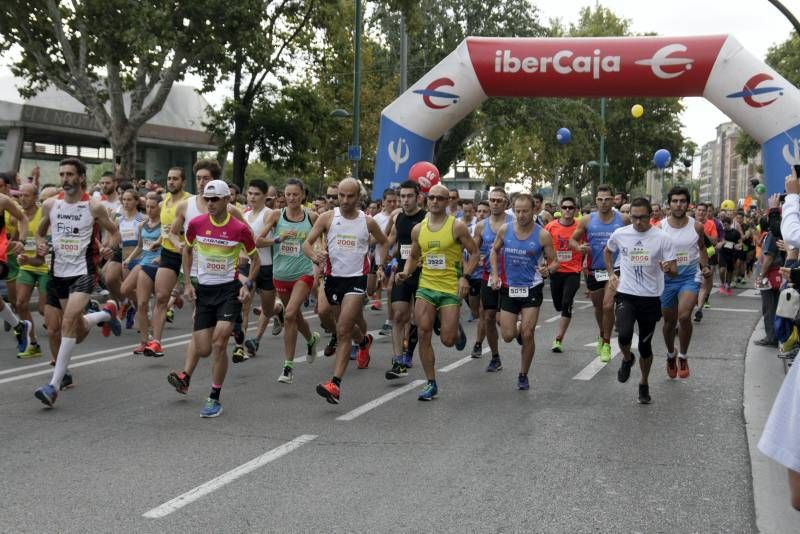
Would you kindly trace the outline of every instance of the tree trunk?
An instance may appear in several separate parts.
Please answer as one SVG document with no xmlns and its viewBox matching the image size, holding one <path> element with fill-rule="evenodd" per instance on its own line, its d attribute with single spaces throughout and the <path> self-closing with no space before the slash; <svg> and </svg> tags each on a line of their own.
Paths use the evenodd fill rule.
<svg viewBox="0 0 800 534">
<path fill-rule="evenodd" d="M 234 119 L 234 133 L 232 137 L 233 155 L 232 183 L 236 184 L 242 191 L 244 186 L 245 171 L 247 166 L 249 155 L 249 151 L 247 147 L 248 141 L 245 134 L 249 127 L 249 114 L 241 113 L 237 113 Z"/>
<path fill-rule="evenodd" d="M 136 178 L 135 172 L 136 164 L 136 135 L 131 136 L 127 136 L 121 139 L 111 139 L 112 148 L 115 159 L 115 172 L 120 182 L 130 181 Z"/>
</svg>

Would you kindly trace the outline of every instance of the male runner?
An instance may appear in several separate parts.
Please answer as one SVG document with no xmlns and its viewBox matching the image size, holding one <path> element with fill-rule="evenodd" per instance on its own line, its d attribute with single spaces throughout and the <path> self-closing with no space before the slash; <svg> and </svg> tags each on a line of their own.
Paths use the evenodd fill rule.
<svg viewBox="0 0 800 534">
<path fill-rule="evenodd" d="M 615 230 L 609 238 L 604 253 L 604 258 L 609 274 L 609 282 L 618 289 L 615 296 L 617 325 L 619 330 L 618 341 L 623 357 L 618 373 L 618 381 L 624 383 L 629 379 L 631 368 L 636 361 L 631 349 L 634 325 L 638 324 L 641 379 L 639 385 L 638 402 L 647 405 L 652 401 L 649 392 L 648 378 L 653 356 L 651 344 L 656 324 L 661 317 L 661 303 L 660 296 L 664 290 L 664 273 L 673 278 L 678 274 L 675 250 L 671 240 L 663 231 L 650 225 L 652 213 L 650 202 L 644 198 L 636 198 L 631 204 L 631 225 Z M 618 253 L 620 264 L 620 274 L 613 273 L 614 253 Z"/>
<path fill-rule="evenodd" d="M 555 310 L 562 312 L 555 340 L 552 345 L 552 351 L 558 353 L 564 352 L 562 343 L 571 320 L 574 297 L 580 286 L 580 276 L 583 260 L 582 254 L 572 249 L 570 245 L 570 241 L 578 225 L 574 219 L 577 209 L 577 203 L 573 197 L 563 197 L 560 207 L 561 217 L 547 225 L 546 229 L 552 237 L 552 241 L 559 264 L 558 270 L 550 275 L 551 294 Z"/>
<path fill-rule="evenodd" d="M 381 211 L 374 216 L 373 218 L 378 224 L 384 235 L 389 235 L 390 227 L 392 220 L 392 215 L 396 208 L 397 202 L 397 193 L 392 189 L 386 189 L 383 193 Z M 393 322 L 393 314 L 390 297 L 387 303 L 387 317 L 379 333 L 381 335 L 391 335 Z M 384 280 L 384 284 L 378 284 L 374 293 L 375 301 L 380 303 L 382 289 L 384 285 L 391 284 L 391 276 Z M 389 251 L 384 249 L 383 245 L 375 245 L 375 258 L 379 257 L 384 258 L 384 262 L 389 256 Z M 373 272 L 376 268 L 376 264 L 372 266 Z M 386 289 L 391 289 L 389 285 Z"/>
<path fill-rule="evenodd" d="M 324 213 L 318 218 L 303 245 L 303 252 L 316 264 L 322 266 L 325 277 L 325 296 L 331 306 L 339 309 L 335 311 L 338 318 L 336 325 L 338 343 L 333 375 L 329 381 L 317 385 L 316 392 L 332 404 L 338 404 L 340 399 L 341 381 L 349 362 L 351 341 L 358 343 L 357 365 L 358 369 L 367 369 L 370 359 L 369 350 L 373 340 L 371 335 L 367 333 L 367 326 L 363 314 L 363 300 L 367 290 L 367 274 L 369 270 L 368 256 L 370 236 L 383 247 L 387 244 L 386 237 L 377 223 L 359 210 L 360 184 L 352 177 L 341 181 L 338 186 L 339 206 L 333 210 Z M 379 281 L 383 274 L 383 256 L 379 253 L 376 258 Z M 322 235 L 325 235 L 327 250 L 314 249 L 314 245 Z"/>
<path fill-rule="evenodd" d="M 479 259 L 478 250 L 464 223 L 447 214 L 445 210 L 448 199 L 448 189 L 442 185 L 433 186 L 428 195 L 428 216 L 412 230 L 412 247 L 403 271 L 395 275 L 401 283 L 409 278 L 420 261 L 422 266 L 416 297 L 414 315 L 417 322 L 420 345 L 420 357 L 427 381 L 418 397 L 422 401 L 431 401 L 438 393 L 435 371 L 435 357 L 432 345 L 432 338 L 437 312 L 440 317 L 440 339 L 447 348 L 455 345 L 460 352 L 466 346 L 466 336 L 459 321 L 460 301 L 469 291 L 468 276 L 477 265 Z M 465 248 L 470 255 L 468 263 L 462 268 L 463 252 Z"/>
<path fill-rule="evenodd" d="M 704 243 L 709 259 L 709 267 L 712 271 L 712 275 L 703 278 L 698 298 L 698 305 L 694 317 L 694 322 L 700 322 L 703 317 L 703 308 L 709 306 L 708 302 L 713 288 L 713 268 L 718 262 L 718 256 L 716 253 L 716 244 L 718 240 L 718 234 L 715 222 L 711 216 L 710 211 L 710 204 L 705 203 L 701 203 L 696 206 L 695 213 L 697 222 L 703 225 L 705 238 Z"/>
</svg>

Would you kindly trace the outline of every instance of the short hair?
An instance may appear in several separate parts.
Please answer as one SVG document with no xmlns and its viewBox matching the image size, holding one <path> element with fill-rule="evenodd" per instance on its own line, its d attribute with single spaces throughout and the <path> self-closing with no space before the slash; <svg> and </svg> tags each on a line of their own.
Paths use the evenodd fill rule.
<svg viewBox="0 0 800 534">
<path fill-rule="evenodd" d="M 541 201 L 539 202 L 544 202 L 544 198 L 542 194 L 538 192 L 531 195 L 532 199 L 535 199 Z"/>
<path fill-rule="evenodd" d="M 521 200 L 530 202 L 531 208 L 533 208 L 534 204 L 534 200 L 535 196 L 528 193 L 519 193 L 515 195 L 514 202 L 514 206 L 515 206 L 517 202 Z"/>
<path fill-rule="evenodd" d="M 249 182 L 248 187 L 254 187 L 260 190 L 264 194 L 266 194 L 268 190 L 268 184 L 264 180 L 260 179 L 254 179 Z"/>
<path fill-rule="evenodd" d="M 688 201 L 692 200 L 688 188 L 678 185 L 671 188 L 667 194 L 668 202 L 671 202 L 673 196 L 684 195 Z"/>
<path fill-rule="evenodd" d="M 16 174 L 12 172 L 0 172 L 0 180 L 2 180 L 6 185 L 10 185 L 14 182 L 16 178 Z"/>
<path fill-rule="evenodd" d="M 508 201 L 508 194 L 504 188 L 500 187 L 495 187 L 491 189 L 489 193 L 496 193 L 494 192 L 500 193 L 504 196 L 507 201 Z"/>
<path fill-rule="evenodd" d="M 299 188 L 304 196 L 306 191 L 304 182 L 298 178 L 288 178 L 285 183 L 284 189 L 289 186 L 295 186 Z"/>
<path fill-rule="evenodd" d="M 562 204 L 564 201 L 568 201 L 570 202 L 577 207 L 577 203 L 575 199 L 575 198 L 568 196 L 567 197 L 563 197 L 561 200 Z"/>
<path fill-rule="evenodd" d="M 220 165 L 217 160 L 213 159 L 200 159 L 195 163 L 193 167 L 193 171 L 195 174 L 200 170 L 208 170 L 210 173 L 213 179 L 219 179 L 222 173 L 222 169 Z"/>
<path fill-rule="evenodd" d="M 65 158 L 59 162 L 59 167 L 67 165 L 71 165 L 74 166 L 79 176 L 86 176 L 86 165 L 80 159 L 76 158 Z"/>
<path fill-rule="evenodd" d="M 460 202 L 462 206 L 462 207 L 466 205 L 474 205 L 474 201 L 471 199 L 464 199 Z"/>
<path fill-rule="evenodd" d="M 413 189 L 417 195 L 418 193 L 419 195 L 420 190 L 418 182 L 411 180 L 406 180 L 400 184 L 400 189 Z"/>
<path fill-rule="evenodd" d="M 609 186 L 605 184 L 600 184 L 597 189 L 597 193 L 599 193 L 602 191 L 608 192 L 609 194 L 613 196 L 614 194 L 613 189 Z"/>
<path fill-rule="evenodd" d="M 635 207 L 643 207 L 647 208 L 648 215 L 652 214 L 652 206 L 650 202 L 647 198 L 643 197 L 636 197 L 631 203 L 631 209 Z"/>
<path fill-rule="evenodd" d="M 480 206 L 482 205 L 488 208 L 490 207 L 489 204 L 489 202 L 485 200 L 482 200 L 478 202 L 478 206 Z"/>
<path fill-rule="evenodd" d="M 616 193 L 621 196 L 624 202 L 628 200 L 628 195 L 625 191 L 621 191 L 621 190 Z"/>
<path fill-rule="evenodd" d="M 173 166 L 168 169 L 168 173 L 173 170 L 178 171 L 182 180 L 185 180 L 185 171 L 183 167 L 177 166 Z"/>
<path fill-rule="evenodd" d="M 394 189 L 388 188 L 383 191 L 382 199 L 383 197 L 384 201 L 387 197 L 387 196 L 394 195 L 396 196 L 396 192 Z"/>
<path fill-rule="evenodd" d="M 133 183 L 129 181 L 126 181 L 121 183 L 118 187 L 122 190 L 122 192 L 126 191 L 130 189 L 135 189 Z"/>
</svg>

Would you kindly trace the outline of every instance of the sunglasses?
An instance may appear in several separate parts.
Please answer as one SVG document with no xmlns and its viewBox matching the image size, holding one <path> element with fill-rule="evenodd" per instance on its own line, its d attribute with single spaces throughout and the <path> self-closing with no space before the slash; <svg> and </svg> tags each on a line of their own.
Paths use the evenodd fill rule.
<svg viewBox="0 0 800 534">
<path fill-rule="evenodd" d="M 222 197 L 206 197 L 206 201 L 209 202 L 216 202 L 222 199 L 220 198 Z"/>
<path fill-rule="evenodd" d="M 434 200 L 443 202 L 448 200 L 450 198 L 447 196 L 441 195 L 429 195 L 428 198 L 430 200 Z"/>
<path fill-rule="evenodd" d="M 496 203 L 505 202 L 505 199 L 503 198 L 490 198 L 489 201 L 490 202 Z"/>
<path fill-rule="evenodd" d="M 327 195 L 327 199 L 337 199 L 338 197 L 338 195 Z"/>
<path fill-rule="evenodd" d="M 564 210 L 572 210 L 576 209 L 576 206 L 561 206 L 561 209 Z"/>
</svg>

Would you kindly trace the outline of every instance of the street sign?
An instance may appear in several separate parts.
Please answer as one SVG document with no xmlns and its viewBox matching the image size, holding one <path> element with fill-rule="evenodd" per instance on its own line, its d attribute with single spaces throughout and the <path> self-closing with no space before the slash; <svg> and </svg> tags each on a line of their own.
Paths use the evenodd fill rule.
<svg viewBox="0 0 800 534">
<path fill-rule="evenodd" d="M 361 157 L 361 146 L 360 145 L 356 146 L 348 146 L 348 157 L 350 161 L 360 161 Z"/>
</svg>

